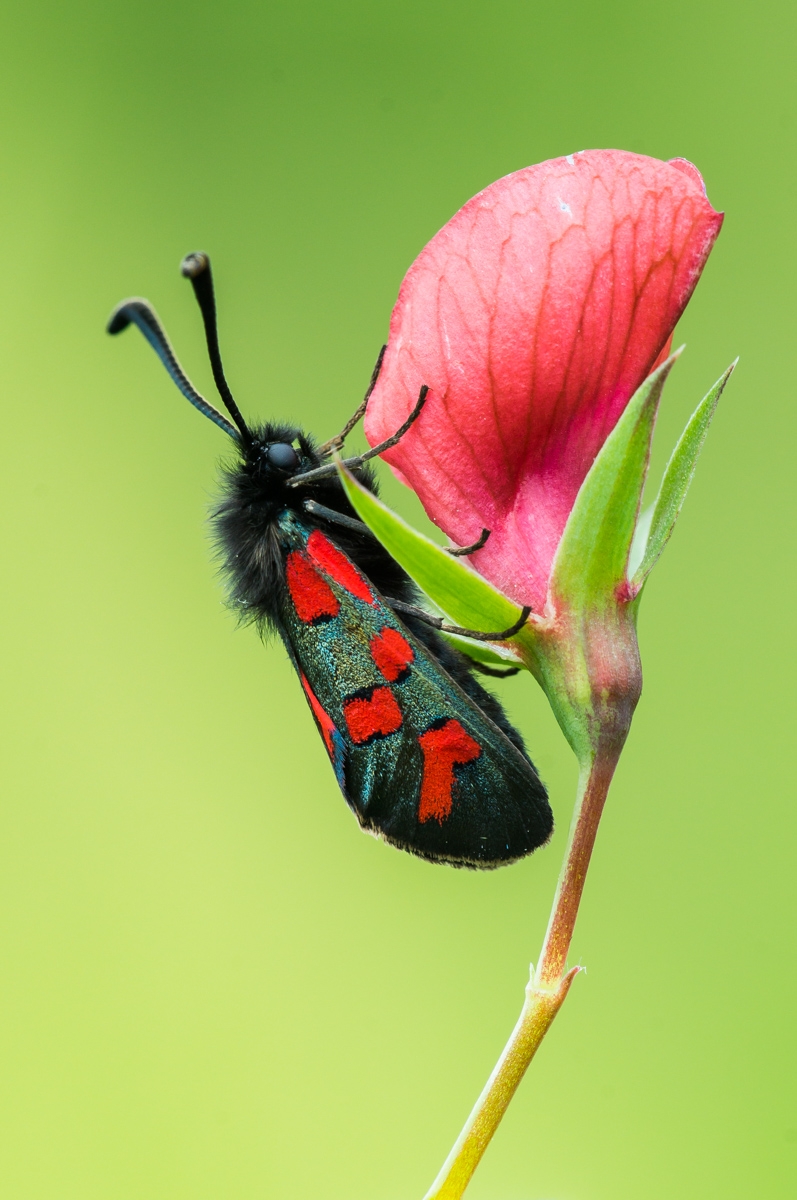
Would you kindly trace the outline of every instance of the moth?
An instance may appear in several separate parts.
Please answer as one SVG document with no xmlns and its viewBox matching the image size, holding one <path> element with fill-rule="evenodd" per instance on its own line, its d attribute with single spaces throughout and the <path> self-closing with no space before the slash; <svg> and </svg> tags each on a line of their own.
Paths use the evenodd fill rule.
<svg viewBox="0 0 797 1200">
<path fill-rule="evenodd" d="M 114 311 L 106 328 L 115 335 L 133 323 L 150 343 L 182 395 L 230 437 L 237 451 L 235 462 L 224 471 L 222 496 L 211 518 L 232 605 L 242 618 L 279 635 L 295 668 L 342 793 L 362 827 L 395 846 L 431 861 L 484 869 L 517 860 L 546 842 L 554 825 L 546 791 L 522 741 L 495 697 L 484 689 L 473 673 L 506 674 L 476 664 L 443 637 L 446 632 L 492 641 L 508 640 L 526 623 L 528 608 L 510 629 L 488 632 L 461 629 L 425 612 L 414 583 L 356 515 L 342 487 L 332 458 L 364 413 L 381 365 L 383 347 L 364 399 L 341 433 L 320 446 L 302 430 L 283 423 L 247 424 L 235 402 L 224 374 L 219 346 L 214 289 L 208 256 L 195 252 L 184 259 L 180 270 L 191 282 L 202 314 L 213 377 L 228 417 L 207 401 L 186 376 L 152 307 L 144 299 L 126 299 Z M 422 414 L 429 388 L 422 388 L 414 411 L 392 438 L 345 463 L 364 487 L 378 491 L 369 461 L 396 443 Z M 467 554 L 485 543 L 486 529 L 476 545 L 451 552 Z"/>
</svg>

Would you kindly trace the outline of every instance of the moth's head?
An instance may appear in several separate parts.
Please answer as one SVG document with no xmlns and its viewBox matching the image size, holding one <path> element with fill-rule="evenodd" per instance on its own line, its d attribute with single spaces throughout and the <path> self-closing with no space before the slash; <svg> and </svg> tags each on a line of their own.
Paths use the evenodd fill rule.
<svg viewBox="0 0 797 1200">
<path fill-rule="evenodd" d="M 277 425 L 268 425 L 251 430 L 251 441 L 242 449 L 243 469 L 251 479 L 271 493 L 279 492 L 298 474 L 317 464 L 317 458 L 311 444 L 300 431 L 287 426 Z"/>
<path fill-rule="evenodd" d="M 283 441 L 276 441 L 263 445 L 260 449 L 260 459 L 268 469 L 283 473 L 287 476 L 293 474 L 301 464 L 301 459 L 295 448 L 290 443 Z"/>
<path fill-rule="evenodd" d="M 250 476 L 276 486 L 290 485 L 294 477 L 318 467 L 322 459 L 312 438 L 307 436 L 301 429 L 287 423 L 270 422 L 250 426 L 250 440 L 241 450 L 244 468 Z"/>
</svg>

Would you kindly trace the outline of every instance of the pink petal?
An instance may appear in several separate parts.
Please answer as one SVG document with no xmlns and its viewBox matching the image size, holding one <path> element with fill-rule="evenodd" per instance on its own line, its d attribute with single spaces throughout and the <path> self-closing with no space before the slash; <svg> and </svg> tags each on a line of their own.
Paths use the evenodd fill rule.
<svg viewBox="0 0 797 1200">
<path fill-rule="evenodd" d="M 592 461 L 632 395 L 664 352 L 721 227 L 722 217 L 709 204 L 698 170 L 684 159 L 669 163 L 621 151 L 586 151 L 526 168 L 498 181 L 470 200 L 426 246 L 406 275 L 392 316 L 387 354 L 364 424 L 371 445 L 392 434 L 408 415 L 423 383 L 432 391 L 419 421 L 384 459 L 418 493 L 429 515 L 458 546 L 475 542 L 484 526 L 492 531 L 486 546 L 469 561 L 516 602 L 543 608 L 553 557 L 576 495 Z"/>
</svg>

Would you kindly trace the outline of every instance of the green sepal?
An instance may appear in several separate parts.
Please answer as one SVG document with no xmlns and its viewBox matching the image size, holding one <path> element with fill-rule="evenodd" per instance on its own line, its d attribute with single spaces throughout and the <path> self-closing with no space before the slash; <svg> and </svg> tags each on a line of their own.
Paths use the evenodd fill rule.
<svg viewBox="0 0 797 1200">
<path fill-rule="evenodd" d="M 554 560 L 550 582 L 550 593 L 573 611 L 585 611 L 618 599 L 618 588 L 625 588 L 629 554 L 637 522 L 650 454 L 650 445 L 663 386 L 678 355 L 679 350 L 647 378 L 634 395 L 597 456 L 576 497 Z"/>
<path fill-rule="evenodd" d="M 348 497 L 360 518 L 421 589 L 453 623 L 469 629 L 488 631 L 509 628 L 519 618 L 519 608 L 458 558 L 451 555 L 424 535 L 414 529 L 359 483 L 338 459 L 336 463 L 341 481 Z"/>
<path fill-rule="evenodd" d="M 500 644 L 486 643 L 467 639 L 454 634 L 442 633 L 443 637 L 457 649 L 479 663 L 499 667 L 515 666 L 527 670 L 527 666 L 510 651 L 502 655 L 499 651 Z"/>
<path fill-rule="evenodd" d="M 722 392 L 739 359 L 728 368 L 703 399 L 690 419 L 674 450 L 665 470 L 657 499 L 653 508 L 649 531 L 640 562 L 631 579 L 631 588 L 634 593 L 639 591 L 670 538 L 695 472 L 697 460 L 707 435 L 708 430 Z"/>
</svg>

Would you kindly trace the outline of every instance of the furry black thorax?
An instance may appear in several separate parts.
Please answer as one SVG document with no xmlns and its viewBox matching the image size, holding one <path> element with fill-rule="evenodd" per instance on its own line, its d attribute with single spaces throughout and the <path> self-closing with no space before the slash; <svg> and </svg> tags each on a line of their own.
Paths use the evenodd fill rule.
<svg viewBox="0 0 797 1200">
<path fill-rule="evenodd" d="M 277 624 L 284 591 L 284 555 L 277 533 L 277 517 L 287 509 L 293 512 L 308 529 L 322 529 L 357 566 L 385 597 L 412 603 L 418 599 L 416 589 L 402 569 L 365 527 L 360 531 L 345 528 L 308 512 L 303 504 L 309 499 L 353 519 L 358 519 L 336 474 L 300 487 L 289 486 L 291 480 L 327 462 L 319 454 L 313 439 L 294 426 L 269 424 L 253 428 L 251 444 L 241 448 L 239 460 L 223 468 L 222 499 L 213 512 L 212 522 L 227 582 L 230 603 L 245 621 L 255 622 L 263 631 Z M 275 443 L 293 445 L 300 460 L 294 469 L 278 469 L 269 463 L 265 451 Z M 372 470 L 366 465 L 354 471 L 359 482 L 377 495 L 377 485 Z"/>
</svg>

